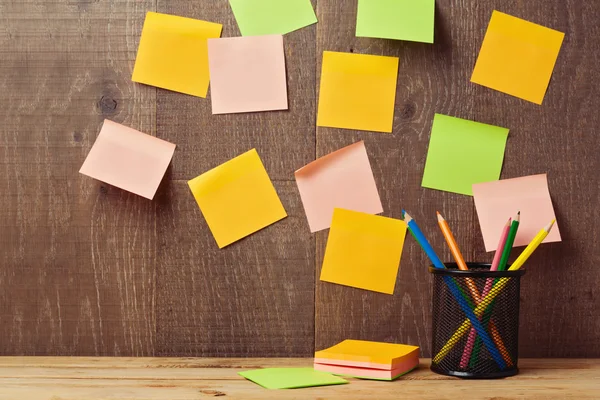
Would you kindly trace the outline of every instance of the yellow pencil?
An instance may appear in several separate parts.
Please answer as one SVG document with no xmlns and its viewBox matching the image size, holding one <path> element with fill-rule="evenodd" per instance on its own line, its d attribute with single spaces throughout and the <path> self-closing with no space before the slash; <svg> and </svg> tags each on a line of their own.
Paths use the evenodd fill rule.
<svg viewBox="0 0 600 400">
<path fill-rule="evenodd" d="M 527 260 L 548 235 L 556 220 L 554 220 L 541 230 L 528 245 L 511 266 L 508 271 L 520 269 Z M 434 362 L 439 363 L 450 351 L 463 335 L 469 331 L 470 325 L 469 319 L 466 319 L 453 335 L 446 343 L 434 358 Z M 477 306 L 474 310 L 475 316 L 480 317 L 489 305 L 507 284 L 510 278 L 501 278 L 493 287 Z"/>
</svg>

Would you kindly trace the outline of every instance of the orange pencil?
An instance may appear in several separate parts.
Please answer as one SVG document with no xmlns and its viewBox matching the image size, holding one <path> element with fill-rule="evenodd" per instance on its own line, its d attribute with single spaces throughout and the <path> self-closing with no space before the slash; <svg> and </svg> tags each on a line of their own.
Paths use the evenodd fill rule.
<svg viewBox="0 0 600 400">
<path fill-rule="evenodd" d="M 437 213 L 438 223 L 447 243 L 454 258 L 460 270 L 469 270 L 465 262 L 461 252 L 459 248 L 447 222 L 439 212 L 435 212 Z M 477 305 L 480 301 L 480 295 L 475 284 L 471 278 L 467 278 L 466 281 L 472 296 Z"/>
</svg>

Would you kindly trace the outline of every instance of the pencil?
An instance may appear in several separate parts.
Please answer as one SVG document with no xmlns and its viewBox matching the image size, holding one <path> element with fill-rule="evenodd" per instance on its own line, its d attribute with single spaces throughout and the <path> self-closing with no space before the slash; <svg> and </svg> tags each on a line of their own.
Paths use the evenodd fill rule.
<svg viewBox="0 0 600 400">
<path fill-rule="evenodd" d="M 505 245 L 507 243 L 509 232 L 511 228 L 511 223 L 512 219 L 509 218 L 502 231 L 501 235 L 490 269 L 492 271 L 498 270 Z M 518 219 L 518 214 L 517 217 Z"/>
<path fill-rule="evenodd" d="M 453 256 L 460 270 L 469 270 L 465 262 L 461 252 L 447 222 L 439 212 L 436 212 L 437 214 L 438 223 Z M 479 293 L 475 284 L 471 278 L 466 278 L 467 285 L 476 304 L 478 304 L 481 300 Z"/>
<path fill-rule="evenodd" d="M 403 210 L 404 220 L 408 226 L 409 230 L 413 235 L 415 239 L 421 246 L 432 263 L 435 267 L 441 269 L 445 269 L 446 267 L 439 257 L 437 255 L 435 251 L 419 227 L 411 216 Z"/>
<path fill-rule="evenodd" d="M 492 271 L 497 271 L 503 251 L 511 226 L 511 218 L 509 218 L 502 231 L 500 239 L 490 269 Z M 461 368 L 465 369 L 468 365 L 469 360 L 471 356 L 476 337 L 476 330 L 471 326 L 467 343 L 464 349 L 460 364 Z M 488 278 L 482 293 L 482 297 L 485 297 L 491 288 L 494 280 L 493 278 Z"/>
<path fill-rule="evenodd" d="M 510 254 L 512 250 L 520 222 L 520 210 L 512 222 L 508 236 L 502 254 L 498 268 L 498 270 L 505 270 Z"/>
<path fill-rule="evenodd" d="M 511 224 L 511 229 L 509 230 L 509 234 L 503 249 L 501 255 L 500 263 L 497 269 L 500 270 L 505 270 L 510 254 L 512 250 L 517 232 L 519 227 L 520 217 L 520 210 L 516 216 L 513 220 Z M 493 307 L 493 303 L 488 309 L 485 314 L 483 320 L 485 326 L 489 322 Z M 481 344 L 480 340 L 478 338 L 474 349 L 471 358 L 474 362 L 473 357 L 476 357 L 479 352 Z M 499 256 L 497 251 L 495 257 Z M 482 296 L 486 296 L 483 293 Z M 496 279 L 494 282 L 498 281 Z"/>
<path fill-rule="evenodd" d="M 445 265 L 437 255 L 435 251 L 425 236 L 411 216 L 407 214 L 405 210 L 402 210 L 402 215 L 409 229 L 408 229 L 411 234 L 420 245 L 434 266 L 439 269 L 446 269 Z M 474 308 L 474 305 L 464 292 L 462 288 L 458 287 L 461 294 L 468 303 L 471 308 Z"/>
<path fill-rule="evenodd" d="M 506 365 L 500 353 L 478 319 L 473 312 L 465 298 L 461 294 L 459 286 L 448 276 L 443 276 L 444 281 L 455 298 L 468 319 L 472 321 L 473 326 L 481 338 L 492 357 L 503 370 Z M 424 235 L 416 223 L 409 214 L 403 211 L 405 221 L 409 229 L 417 241 L 421 246 L 436 268 L 445 269 L 445 265 L 441 261 Z"/>
<path fill-rule="evenodd" d="M 542 228 L 526 248 L 519 256 L 508 270 L 519 270 L 530 257 L 548 235 L 553 227 L 555 219 L 546 226 Z M 467 318 L 461 325 L 433 359 L 434 362 L 439 363 L 450 351 L 459 340 L 467 331 L 471 323 L 471 319 Z M 504 287 L 509 282 L 510 278 L 500 278 L 487 295 L 482 300 L 475 309 L 474 312 L 477 317 L 480 317 L 494 299 L 501 291 Z"/>
</svg>

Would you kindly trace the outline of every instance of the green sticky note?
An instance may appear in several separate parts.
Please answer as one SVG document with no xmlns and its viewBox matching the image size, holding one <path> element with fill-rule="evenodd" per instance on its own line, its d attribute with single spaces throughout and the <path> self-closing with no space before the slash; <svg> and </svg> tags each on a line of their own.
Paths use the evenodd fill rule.
<svg viewBox="0 0 600 400">
<path fill-rule="evenodd" d="M 285 34 L 312 24 L 316 23 L 317 19 L 310 0 L 229 0 L 231 6 L 242 36 L 253 36 L 273 34 Z"/>
<path fill-rule="evenodd" d="M 267 368 L 241 372 L 238 373 L 245 378 L 266 388 L 271 389 L 286 389 L 333 385 L 348 383 L 347 381 L 341 378 L 325 372 L 316 371 L 312 368 Z"/>
<path fill-rule="evenodd" d="M 356 36 L 402 40 L 430 43 L 434 43 L 435 0 L 358 0 Z"/>
<path fill-rule="evenodd" d="M 472 184 L 498 180 L 500 176 L 509 129 L 444 115 L 436 114 L 434 118 L 426 163 L 422 183 L 423 187 L 458 193 L 472 196 Z"/>
</svg>

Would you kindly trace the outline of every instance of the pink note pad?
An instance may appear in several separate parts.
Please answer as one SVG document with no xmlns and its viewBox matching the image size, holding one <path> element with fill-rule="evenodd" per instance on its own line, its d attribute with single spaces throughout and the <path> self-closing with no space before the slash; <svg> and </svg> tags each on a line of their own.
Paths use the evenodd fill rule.
<svg viewBox="0 0 600 400">
<path fill-rule="evenodd" d="M 321 358 L 315 357 L 313 362 L 316 364 L 326 364 L 331 365 L 373 369 L 386 370 L 390 370 L 390 365 L 388 364 L 375 363 L 366 361 L 356 361 L 340 359 Z M 403 364 L 406 360 L 406 358 L 402 358 L 400 362 L 393 364 L 391 369 L 399 369 Z"/>
<path fill-rule="evenodd" d="M 149 199 L 153 198 L 173 156 L 176 145 L 111 121 L 105 120 L 102 128 L 79 172 L 93 178 Z"/>
<path fill-rule="evenodd" d="M 382 206 L 364 143 L 360 141 L 329 154 L 314 161 L 294 173 L 311 232 L 316 232 L 330 227 L 334 208 L 341 208 L 349 210 L 373 214 L 384 212 Z"/>
<path fill-rule="evenodd" d="M 229 38 L 209 39 L 208 44 L 212 113 L 217 114 L 252 112 L 288 109 L 285 61 L 282 35 L 266 35 Z"/>
<path fill-rule="evenodd" d="M 315 361 L 314 365 L 314 369 L 318 371 L 327 372 L 338 375 L 348 376 L 362 378 L 384 380 L 392 380 L 412 370 L 418 366 L 419 362 L 419 357 L 411 357 L 396 365 L 393 369 L 380 369 L 339 365 L 334 364 L 337 360 L 328 360 L 329 364 L 322 364 Z"/>
<path fill-rule="evenodd" d="M 473 195 L 485 245 L 486 251 L 492 251 L 496 249 L 503 227 L 509 217 L 513 217 L 520 211 L 520 223 L 514 245 L 515 247 L 527 245 L 536 235 L 543 228 L 555 218 L 555 214 L 550 195 L 546 174 L 529 176 L 482 183 L 473 185 Z M 558 225 L 556 224 L 544 241 L 544 243 L 562 241 Z"/>
</svg>

